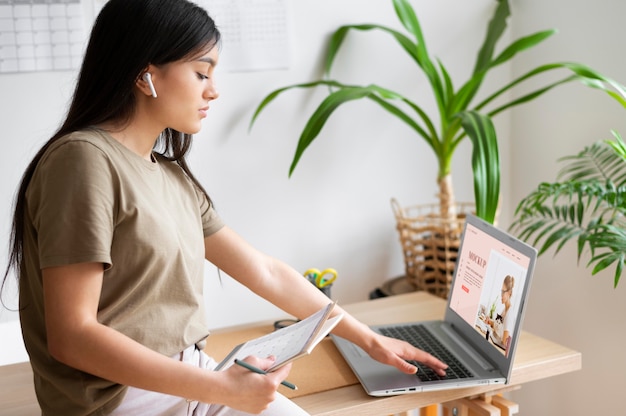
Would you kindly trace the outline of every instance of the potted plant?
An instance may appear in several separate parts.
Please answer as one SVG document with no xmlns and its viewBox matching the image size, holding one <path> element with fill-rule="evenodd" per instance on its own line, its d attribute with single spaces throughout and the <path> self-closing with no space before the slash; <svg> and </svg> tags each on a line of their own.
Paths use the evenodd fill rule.
<svg viewBox="0 0 626 416">
<path fill-rule="evenodd" d="M 341 26 L 331 36 L 325 60 L 323 79 L 286 86 L 270 92 L 259 104 L 251 120 L 250 128 L 266 106 L 288 90 L 327 87 L 329 92 L 309 118 L 300 136 L 295 154 L 289 171 L 291 175 L 307 147 L 317 138 L 328 119 L 340 105 L 356 100 L 368 99 L 379 105 L 394 117 L 410 126 L 432 149 L 438 163 L 437 181 L 440 189 L 438 211 L 424 215 L 408 215 L 406 210 L 394 203 L 408 277 L 418 279 L 417 287 L 426 283 L 418 276 L 427 275 L 426 280 L 434 280 L 439 289 L 434 290 L 445 298 L 455 262 L 462 222 L 458 217 L 459 208 L 455 200 L 451 170 L 452 158 L 458 146 L 466 137 L 473 143 L 472 162 L 476 214 L 489 222 L 494 222 L 499 202 L 500 176 L 498 144 L 492 117 L 510 108 L 532 100 L 559 85 L 577 80 L 589 86 L 602 89 L 621 101 L 625 95 L 622 86 L 581 64 L 566 62 L 545 64 L 525 73 L 477 102 L 477 94 L 490 70 L 510 60 L 520 52 L 533 47 L 553 35 L 555 30 L 541 31 L 516 40 L 496 55 L 496 45 L 506 28 L 510 10 L 508 0 L 495 0 L 495 11 L 487 27 L 486 36 L 478 53 L 473 71 L 469 79 L 459 86 L 451 78 L 444 64 L 430 56 L 417 15 L 408 0 L 391 0 L 404 31 L 376 24 L 358 24 Z M 356 31 L 378 31 L 390 36 L 407 54 L 417 67 L 416 75 L 426 76 L 437 105 L 437 114 L 429 115 L 414 99 L 376 84 L 362 85 L 331 79 L 333 65 L 347 35 Z M 507 101 L 507 92 L 526 81 L 557 70 L 565 70 L 567 74 L 525 94 Z"/>
<path fill-rule="evenodd" d="M 618 133 L 613 132 L 614 140 L 598 141 L 574 155 L 559 159 L 567 164 L 559 171 L 557 183 L 542 183 L 531 193 L 521 200 L 515 212 L 515 220 L 510 227 L 523 239 L 538 247 L 538 251 L 541 255 L 554 246 L 556 254 L 570 240 L 577 240 L 577 256 L 579 262 L 586 247 L 592 255 L 586 266 L 593 266 L 592 275 L 615 264 L 614 287 L 616 287 L 623 272 L 626 252 L 626 145 Z"/>
</svg>

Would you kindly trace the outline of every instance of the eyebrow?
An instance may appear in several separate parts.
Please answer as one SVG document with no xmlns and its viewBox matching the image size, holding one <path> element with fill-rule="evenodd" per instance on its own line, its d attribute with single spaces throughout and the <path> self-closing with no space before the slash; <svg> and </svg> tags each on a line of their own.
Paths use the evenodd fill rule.
<svg viewBox="0 0 626 416">
<path fill-rule="evenodd" d="M 203 62 L 207 63 L 213 66 L 215 66 L 216 65 L 215 60 L 209 57 L 201 57 L 196 60 L 196 61 Z"/>
</svg>

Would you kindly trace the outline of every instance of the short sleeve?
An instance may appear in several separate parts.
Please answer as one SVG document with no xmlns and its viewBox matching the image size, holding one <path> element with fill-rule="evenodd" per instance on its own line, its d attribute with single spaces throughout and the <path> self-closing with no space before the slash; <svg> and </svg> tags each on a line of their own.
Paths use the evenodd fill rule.
<svg viewBox="0 0 626 416">
<path fill-rule="evenodd" d="M 209 200 L 206 194 L 196 186 L 194 184 L 194 188 L 200 205 L 200 210 L 202 218 L 203 233 L 205 238 L 213 234 L 223 227 L 224 223 L 216 211 L 213 205 Z"/>
<path fill-rule="evenodd" d="M 27 194 L 28 211 L 36 231 L 39 250 L 39 259 L 41 268 L 86 262 L 100 262 L 105 264 L 107 268 L 111 266 L 111 242 L 113 237 L 115 218 L 115 208 L 116 178 L 108 158 L 97 146 L 90 142 L 79 140 L 71 140 L 62 143 L 49 150 L 39 163 L 28 189 Z"/>
</svg>

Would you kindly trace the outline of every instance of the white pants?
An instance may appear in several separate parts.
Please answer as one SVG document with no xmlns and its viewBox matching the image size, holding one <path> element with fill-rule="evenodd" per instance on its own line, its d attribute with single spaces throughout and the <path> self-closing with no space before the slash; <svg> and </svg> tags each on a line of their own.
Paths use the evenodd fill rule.
<svg viewBox="0 0 626 416">
<path fill-rule="evenodd" d="M 156 416 L 244 416 L 250 414 L 220 405 L 191 401 L 175 396 L 129 387 L 125 397 L 120 406 L 111 413 L 112 416 L 126 416 L 130 415 L 137 416 L 145 415 Z M 261 413 L 262 416 L 309 416 L 309 414 L 283 395 L 278 394 L 276 400 L 271 403 L 268 409 Z M 171 358 L 212 371 L 217 364 L 213 359 L 193 346 Z"/>
</svg>

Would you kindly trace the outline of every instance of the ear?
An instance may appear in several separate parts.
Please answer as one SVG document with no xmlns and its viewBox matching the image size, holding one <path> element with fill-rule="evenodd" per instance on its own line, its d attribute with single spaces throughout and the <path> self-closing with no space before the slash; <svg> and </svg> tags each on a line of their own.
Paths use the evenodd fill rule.
<svg viewBox="0 0 626 416">
<path fill-rule="evenodd" d="M 157 95 L 153 79 L 153 74 L 147 69 L 141 73 L 140 77 L 137 79 L 136 84 L 140 91 L 146 95 L 150 95 L 155 98 L 157 98 Z"/>
</svg>

